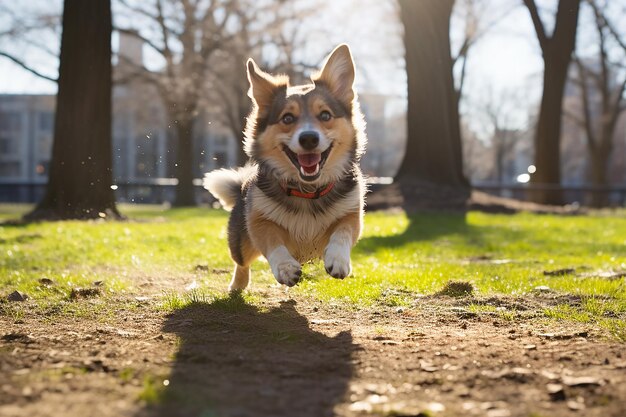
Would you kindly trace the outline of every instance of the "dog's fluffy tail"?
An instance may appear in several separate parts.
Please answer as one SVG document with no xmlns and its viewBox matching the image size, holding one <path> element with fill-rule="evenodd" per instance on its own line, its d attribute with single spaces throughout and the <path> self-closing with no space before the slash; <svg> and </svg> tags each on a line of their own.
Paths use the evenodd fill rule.
<svg viewBox="0 0 626 417">
<path fill-rule="evenodd" d="M 256 172 L 256 167 L 249 165 L 235 170 L 231 169 L 221 169 L 206 173 L 203 181 L 203 185 L 211 194 L 217 198 L 225 210 L 230 211 L 234 206 L 238 198 L 242 193 L 243 186 Z"/>
</svg>

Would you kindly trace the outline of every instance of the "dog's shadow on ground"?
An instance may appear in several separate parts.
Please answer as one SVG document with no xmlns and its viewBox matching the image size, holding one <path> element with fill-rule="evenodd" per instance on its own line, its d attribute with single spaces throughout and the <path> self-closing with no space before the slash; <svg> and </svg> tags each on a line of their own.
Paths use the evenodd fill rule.
<svg viewBox="0 0 626 417">
<path fill-rule="evenodd" d="M 282 302 L 279 306 L 265 310 L 249 304 L 238 294 L 206 303 L 194 303 L 178 310 L 170 316 L 164 325 L 164 331 L 177 334 L 180 342 L 168 384 L 160 394 L 158 399 L 140 414 L 153 416 L 236 417 L 288 416 L 315 417 L 332 416 L 335 405 L 343 399 L 353 372 L 351 358 L 355 347 L 350 332 L 342 332 L 332 337 L 312 330 L 307 319 L 295 310 L 295 301 Z"/>
</svg>

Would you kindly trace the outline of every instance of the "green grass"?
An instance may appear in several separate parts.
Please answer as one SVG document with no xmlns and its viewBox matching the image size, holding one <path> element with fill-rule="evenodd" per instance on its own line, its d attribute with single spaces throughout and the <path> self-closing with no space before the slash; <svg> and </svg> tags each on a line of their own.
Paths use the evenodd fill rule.
<svg viewBox="0 0 626 417">
<path fill-rule="evenodd" d="M 565 217 L 524 214 L 510 216 L 469 213 L 465 222 L 462 216 L 430 214 L 418 215 L 409 219 L 405 216 L 374 213 L 366 217 L 365 236 L 354 251 L 353 261 L 355 278 L 339 282 L 323 279 L 313 279 L 303 286 L 324 299 L 347 298 L 352 302 L 365 303 L 378 300 L 387 288 L 423 293 L 434 293 L 451 280 L 466 281 L 473 283 L 479 294 L 501 293 L 515 295 L 531 293 L 536 286 L 547 286 L 554 291 L 591 296 L 605 296 L 623 299 L 626 290 L 622 279 L 612 280 L 595 276 L 593 272 L 626 269 L 626 218 L 620 213 L 613 217 Z M 542 272 L 575 267 L 577 275 L 545 276 Z M 316 270 L 315 278 L 323 275 Z"/>
<path fill-rule="evenodd" d="M 169 385 L 169 380 L 165 377 L 159 377 L 151 375 L 144 377 L 143 382 L 142 389 L 139 395 L 139 399 L 150 405 L 156 405 L 160 403 L 164 400 L 164 393 L 166 389 L 167 385 Z"/>
<path fill-rule="evenodd" d="M 226 251 L 226 236 L 223 227 L 227 217 L 224 212 L 195 209 L 170 210 L 166 212 L 158 207 L 127 207 L 126 213 L 141 221 L 117 222 L 84 222 L 72 221 L 0 226 L 0 288 L 23 291 L 35 299 L 44 299 L 68 297 L 73 287 L 89 287 L 94 281 L 104 281 L 106 291 L 118 292 L 132 289 L 133 277 L 139 275 L 159 275 L 165 280 L 169 274 L 192 273 L 197 265 L 209 265 L 213 268 L 231 268 L 231 262 Z M 39 282 L 45 278 L 52 280 L 55 284 L 47 287 Z"/>
<path fill-rule="evenodd" d="M 518 215 L 496 215 L 472 212 L 465 216 L 450 214 L 422 214 L 409 217 L 402 214 L 368 213 L 363 237 L 353 252 L 353 276 L 342 281 L 329 278 L 320 262 L 304 266 L 305 280 L 291 291 L 327 302 L 359 307 L 380 304 L 399 306 L 409 305 L 420 294 L 432 295 L 442 290 L 449 281 L 470 282 L 475 296 L 500 295 L 534 297 L 536 287 L 545 286 L 549 288 L 548 294 L 565 294 L 579 302 L 559 304 L 545 309 L 544 315 L 555 319 L 597 323 L 609 329 L 619 338 L 625 339 L 626 285 L 624 278 L 609 279 L 603 276 L 606 272 L 626 270 L 626 211 L 616 211 L 586 216 Z M 159 281 L 179 276 L 196 276 L 200 287 L 195 292 L 173 291 L 164 295 L 161 306 L 166 309 L 178 309 L 189 303 L 213 300 L 226 288 L 232 264 L 227 251 L 226 232 L 227 212 L 202 208 L 168 209 L 158 206 L 121 206 L 122 211 L 132 219 L 126 222 L 60 222 L 0 226 L 0 295 L 16 290 L 24 291 L 39 304 L 63 303 L 71 305 L 69 295 L 72 288 L 90 286 L 95 281 L 104 281 L 105 294 L 139 293 L 135 283 L 138 277 L 149 276 Z M 266 263 L 258 262 L 253 265 L 253 289 L 275 283 Z M 0 219 L 14 218 L 27 210 L 28 206 L 0 205 Z M 543 273 L 572 267 L 575 272 L 551 276 Z M 43 278 L 53 279 L 55 286 L 45 286 L 39 282 Z M 21 313 L 14 308 L 5 307 L 5 313 L 15 316 Z"/>
<path fill-rule="evenodd" d="M 4 220 L 14 219 L 24 214 L 29 211 L 32 207 L 26 204 L 14 204 L 2 203 L 0 206 L 0 221 L 6 221 Z"/>
</svg>

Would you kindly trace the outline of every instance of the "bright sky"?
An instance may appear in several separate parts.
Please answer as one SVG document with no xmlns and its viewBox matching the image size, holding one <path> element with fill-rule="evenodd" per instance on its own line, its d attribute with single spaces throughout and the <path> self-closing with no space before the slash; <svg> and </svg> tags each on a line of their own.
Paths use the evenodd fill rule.
<svg viewBox="0 0 626 417">
<path fill-rule="evenodd" d="M 370 0 L 336 2 L 325 0 L 328 4 L 322 9 L 325 18 L 315 20 L 317 27 L 310 31 L 312 39 L 308 39 L 304 53 L 319 59 L 337 43 L 346 42 L 351 44 L 359 72 L 356 83 L 360 91 L 373 92 L 398 96 L 406 96 L 406 79 L 403 67 L 401 29 L 395 18 L 395 6 L 393 2 Z M 487 91 L 497 94 L 501 91 L 524 91 L 525 107 L 539 98 L 543 65 L 528 12 L 524 7 L 516 7 L 485 34 L 470 52 L 467 69 L 466 90 L 470 106 Z M 0 59 L 0 93 L 24 94 L 55 93 L 56 85 L 32 75 L 5 59 Z M 39 60 L 47 64 L 50 74 L 56 73 L 54 60 L 38 55 Z M 458 37 L 458 30 L 453 29 L 453 39 Z M 344 17 L 350 15 L 351 19 L 346 22 Z M 520 118 L 519 125 L 526 122 Z M 0 19 L 0 33 L 2 23 Z"/>
</svg>

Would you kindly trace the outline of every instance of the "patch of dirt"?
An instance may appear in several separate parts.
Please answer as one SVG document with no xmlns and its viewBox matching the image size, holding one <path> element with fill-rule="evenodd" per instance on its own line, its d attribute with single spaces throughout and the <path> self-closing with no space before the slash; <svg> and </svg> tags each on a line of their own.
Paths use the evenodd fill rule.
<svg viewBox="0 0 626 417">
<path fill-rule="evenodd" d="M 537 295 L 532 300 L 455 298 L 435 296 L 418 299 L 412 308 L 396 307 L 356 310 L 292 296 L 280 288 L 254 291 L 265 301 L 254 307 L 239 297 L 189 305 L 170 314 L 158 310 L 153 299 L 128 307 L 114 309 L 114 314 L 77 317 L 40 315 L 32 304 L 33 313 L 19 318 L 0 317 L 0 415 L 7 417 L 38 416 L 296 416 L 417 416 L 421 413 L 446 416 L 527 416 L 533 412 L 540 415 L 569 416 L 576 410 L 587 416 L 624 416 L 626 392 L 626 358 L 623 344 L 606 339 L 601 331 L 591 326 L 549 322 L 535 312 L 548 302 Z M 490 313 L 471 313 L 464 307 L 470 302 L 488 304 L 526 313 L 511 321 Z M 91 303 L 91 299 L 80 299 L 75 303 Z M 128 306 L 127 300 L 119 300 L 119 306 Z"/>
</svg>

